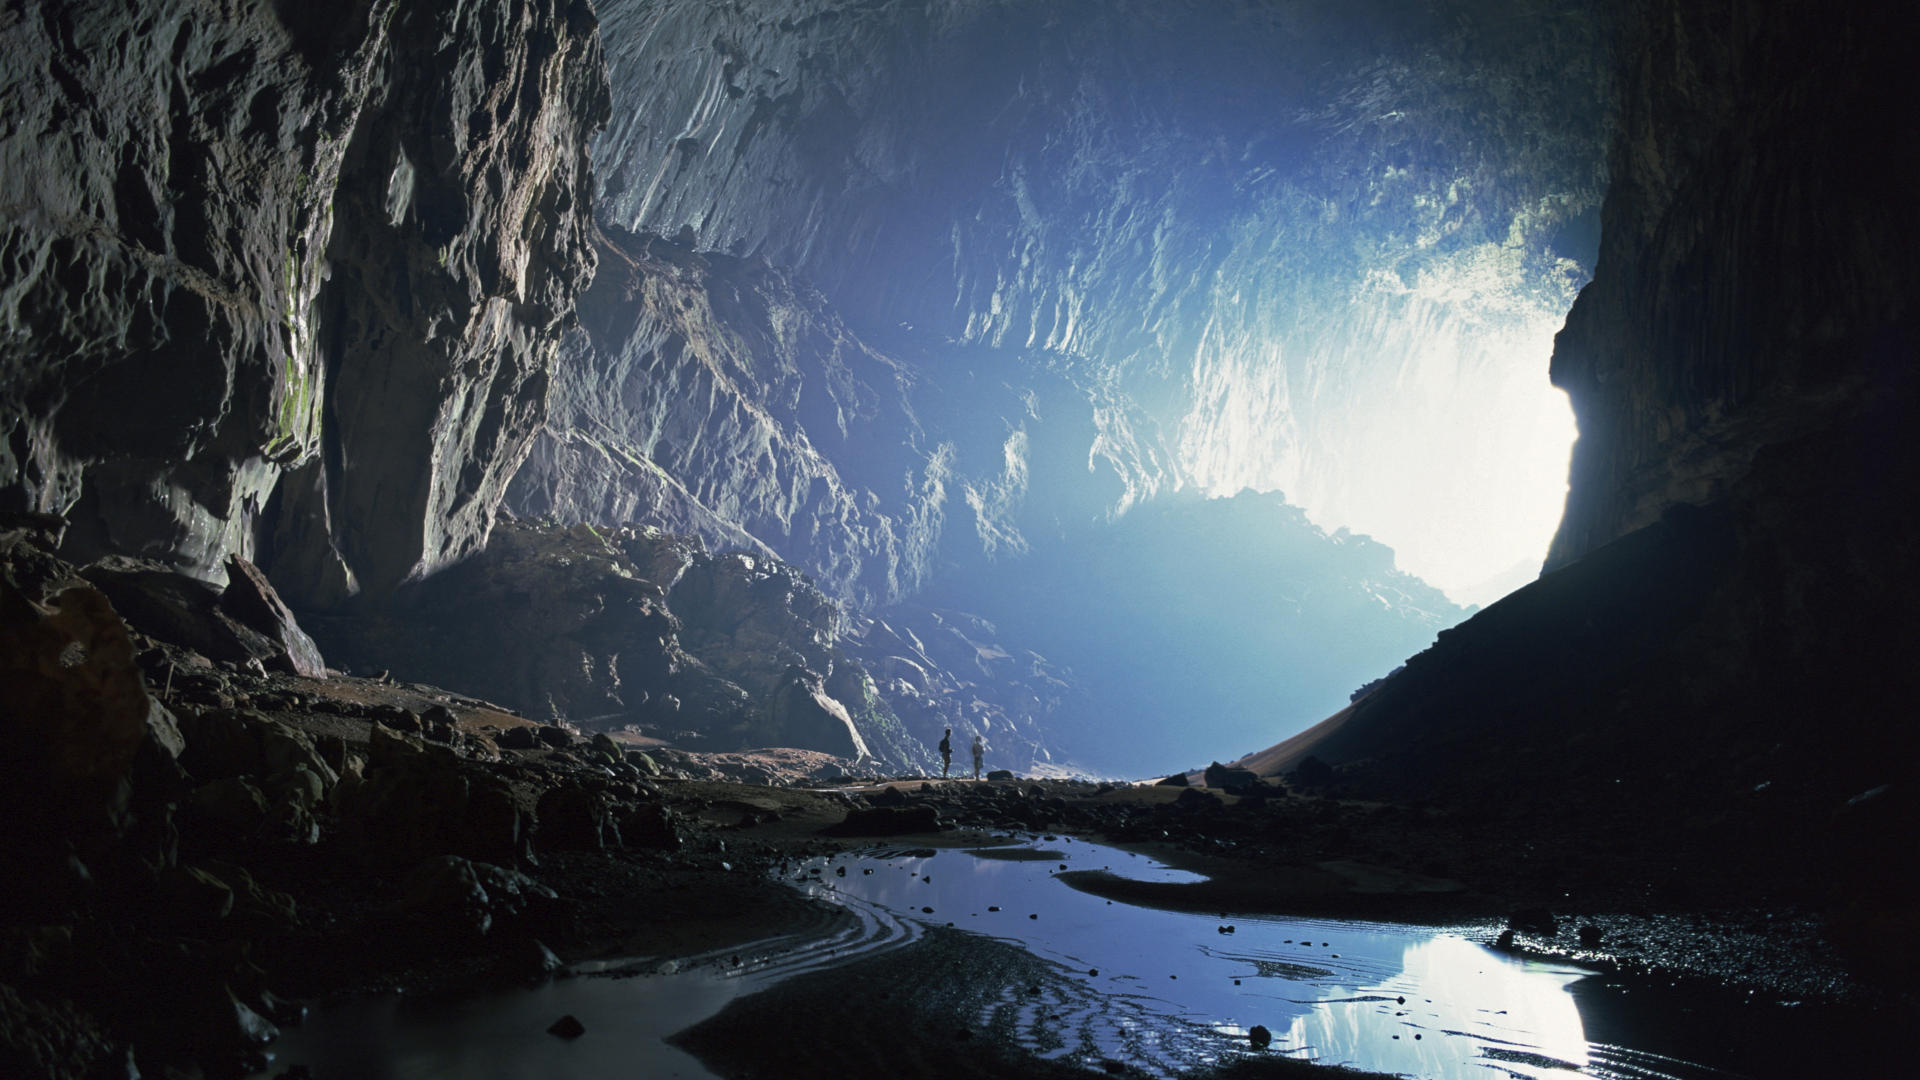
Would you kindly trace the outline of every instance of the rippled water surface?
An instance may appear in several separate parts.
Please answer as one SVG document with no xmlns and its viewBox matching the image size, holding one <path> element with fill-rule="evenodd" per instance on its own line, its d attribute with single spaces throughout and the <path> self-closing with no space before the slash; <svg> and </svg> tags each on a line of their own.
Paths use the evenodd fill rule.
<svg viewBox="0 0 1920 1080">
<path fill-rule="evenodd" d="M 1038 985 L 1005 987 L 978 1022 L 1004 1024 L 1034 1054 L 1095 1063 L 1112 1059 L 1163 1077 L 1245 1054 L 1279 1055 L 1408 1076 L 1696 1080 L 1775 1071 L 1752 1068 L 1755 1038 L 1819 1039 L 1818 1032 L 1767 1032 L 1767 1016 L 1745 1015 L 1723 1034 L 1726 1003 L 1696 1012 L 1693 998 L 1659 999 L 1646 990 L 1572 966 L 1521 959 L 1476 944 L 1491 931 L 1279 918 L 1213 917 L 1130 906 L 1073 889 L 1060 874 L 1102 870 L 1128 878 L 1178 883 L 1200 879 L 1117 849 L 1066 839 L 968 851 L 893 850 L 790 864 L 783 873 L 797 886 L 852 913 L 847 929 L 826 938 L 773 940 L 683 965 L 596 965 L 576 977 L 531 989 L 445 1002 L 384 997 L 325 1008 L 275 1047 L 278 1064 L 308 1063 L 316 1076 L 408 1080 L 479 1077 L 707 1076 L 700 1064 L 662 1039 L 785 977 L 913 943 L 929 925 L 949 926 L 1014 942 L 1061 967 L 1066 977 Z M 584 1021 L 588 1036 L 569 1042 L 541 1034 L 554 1019 L 569 1012 Z M 1270 1029 L 1272 1045 L 1255 1052 L 1245 1036 L 1256 1024 Z"/>
<path fill-rule="evenodd" d="M 927 852 L 812 862 L 802 871 L 815 892 L 1017 941 L 1078 975 L 1066 985 L 1023 1001 L 1024 988 L 1011 988 L 1003 1001 L 1026 1045 L 1038 1054 L 1117 1059 L 1162 1075 L 1210 1063 L 1247 1045 L 1244 1036 L 1255 1024 L 1268 1028 L 1274 1038 L 1266 1053 L 1420 1077 L 1707 1077 L 1730 1075 L 1649 1050 L 1590 1041 L 1572 985 L 1593 976 L 1585 969 L 1515 958 L 1468 940 L 1459 930 L 1319 920 L 1212 917 L 1129 906 L 1075 890 L 1052 878 L 1066 871 L 1104 870 L 1131 879 L 1177 882 L 1201 879 L 1114 848 L 1069 841 L 1009 850 Z"/>
</svg>

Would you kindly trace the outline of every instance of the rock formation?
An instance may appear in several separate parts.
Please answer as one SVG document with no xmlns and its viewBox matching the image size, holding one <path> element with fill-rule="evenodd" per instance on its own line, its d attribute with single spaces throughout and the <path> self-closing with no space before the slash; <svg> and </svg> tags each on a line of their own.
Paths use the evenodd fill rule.
<svg viewBox="0 0 1920 1080">
<path fill-rule="evenodd" d="M 1833 937 L 1885 957 L 1920 950 L 1909 911 L 1920 747 L 1908 715 L 1915 696 L 1913 541 L 1920 523 L 1920 462 L 1913 445 L 1916 286 L 1920 286 L 1920 221 L 1911 199 L 1886 187 L 1920 152 L 1909 122 L 1882 118 L 1906 87 L 1895 5 L 1865 5 L 1840 13 L 1802 3 L 1698 13 L 1645 2 L 1635 7 L 1623 117 L 1600 265 L 1558 341 L 1553 376 L 1570 391 L 1583 428 L 1564 522 L 1545 576 L 1448 633 L 1349 709 L 1253 761 L 1266 772 L 1283 772 L 1311 753 L 1333 764 L 1349 789 L 1433 797 L 1494 817 L 1590 813 L 1595 835 L 1618 806 L 1657 807 L 1675 827 L 1645 841 L 1673 860 L 1710 848 L 1805 866 L 1807 899 L 1839 908 Z"/>
<path fill-rule="evenodd" d="M 148 5 L 136 20 L 112 4 L 28 4 L 1 24 L 9 117 L 0 154 L 6 185 L 4 390 L 0 390 L 0 498 L 8 509 L 59 512 L 72 519 L 65 550 L 82 560 L 109 553 L 147 556 L 216 580 L 229 553 L 260 560 L 300 603 L 334 605 L 361 591 L 385 592 L 479 548 L 499 497 L 541 418 L 547 366 L 593 258 L 584 236 L 590 198 L 585 141 L 606 119 L 607 100 L 595 22 L 586 3 L 500 0 L 479 5 L 357 3 L 340 10 L 269 4 L 217 19 L 188 2 Z"/>
</svg>

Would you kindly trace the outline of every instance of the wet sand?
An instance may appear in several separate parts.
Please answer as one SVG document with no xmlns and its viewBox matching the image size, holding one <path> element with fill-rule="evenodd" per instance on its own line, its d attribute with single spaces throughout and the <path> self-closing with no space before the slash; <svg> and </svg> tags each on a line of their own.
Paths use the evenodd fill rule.
<svg viewBox="0 0 1920 1080">
<path fill-rule="evenodd" d="M 1123 1061 L 1096 1058 L 1084 1065 L 1038 1056 L 1021 1046 L 1020 1011 L 1032 1004 L 1067 1002 L 1086 995 L 1083 986 L 1062 976 L 1057 967 L 1003 941 L 935 926 L 913 945 L 791 980 L 727 1005 L 719 1014 L 671 1039 L 721 1076 L 834 1080 L 863 1075 L 946 1078 L 1015 1076 L 1042 1078 L 1143 1075 Z M 1372 1075 L 1262 1055 L 1189 1077 L 1360 1077 Z M 1062 1031 L 1055 1054 L 1077 1051 L 1070 1031 Z"/>
</svg>

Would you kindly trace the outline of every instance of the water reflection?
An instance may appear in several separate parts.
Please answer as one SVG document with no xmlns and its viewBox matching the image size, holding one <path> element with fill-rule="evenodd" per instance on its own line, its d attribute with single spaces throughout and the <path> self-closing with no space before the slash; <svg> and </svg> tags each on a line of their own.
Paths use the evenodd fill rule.
<svg viewBox="0 0 1920 1080">
<path fill-rule="evenodd" d="M 1255 1052 L 1409 1076 L 1700 1080 L 1728 1075 L 1684 1060 L 1687 1039 L 1616 1008 L 1626 989 L 1569 966 L 1528 961 L 1487 950 L 1456 930 L 1317 920 L 1212 917 L 1131 906 L 1069 888 L 1058 876 L 1069 870 L 1104 870 L 1123 877 L 1177 884 L 1201 879 L 1115 848 L 1066 840 L 979 851 L 896 851 L 807 861 L 784 871 L 795 886 L 843 906 L 853 917 L 833 934 L 740 946 L 688 965 L 593 965 L 578 974 L 629 974 L 628 978 L 577 977 L 534 988 L 451 999 L 371 998 L 324 1007 L 275 1048 L 276 1069 L 305 1063 L 315 1076 L 403 1080 L 479 1077 L 709 1076 L 699 1062 L 662 1040 L 718 1012 L 727 1002 L 787 978 L 916 942 L 928 925 L 947 925 L 1012 941 L 1061 967 L 1062 977 L 1031 985 L 1007 985 L 977 1019 L 986 1030 L 1008 1030 L 1034 1055 L 1093 1065 L 1111 1059 L 1151 1075 L 1168 1077 Z M 589 1036 L 570 1042 L 540 1034 L 563 1013 L 583 1020 Z M 1246 1035 L 1257 1024 L 1273 1033 L 1269 1048 L 1253 1051 Z M 1582 1007 L 1602 1019 L 1600 1041 L 1590 1041 Z"/>
<path fill-rule="evenodd" d="M 1724 1074 L 1663 1056 L 1656 1070 L 1613 1053 L 1597 1059 L 1589 1045 L 1578 1002 L 1567 989 L 1592 973 L 1571 966 L 1525 960 L 1489 950 L 1456 932 L 1382 924 L 1197 915 L 1130 906 L 1071 889 L 1053 879 L 1066 870 L 1104 870 L 1127 878 L 1178 883 L 1200 879 L 1120 850 L 1081 842 L 997 851 L 956 851 L 813 861 L 800 874 L 817 893 L 1008 939 L 1072 972 L 1074 984 L 1027 1002 L 1011 991 L 997 1007 L 1037 1055 L 1117 1059 L 1164 1076 L 1251 1051 L 1244 1035 L 1257 1024 L 1275 1035 L 1266 1053 L 1420 1077 L 1563 1077 L 1574 1074 L 1610 1077 L 1704 1077 Z"/>
</svg>

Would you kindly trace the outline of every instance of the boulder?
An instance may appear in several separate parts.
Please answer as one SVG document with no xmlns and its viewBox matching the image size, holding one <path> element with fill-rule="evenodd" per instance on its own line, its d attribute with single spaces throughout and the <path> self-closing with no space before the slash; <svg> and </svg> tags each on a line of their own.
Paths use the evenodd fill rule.
<svg viewBox="0 0 1920 1080">
<path fill-rule="evenodd" d="M 238 555 L 228 555 L 225 566 L 230 582 L 218 601 L 220 609 L 242 624 L 266 637 L 277 646 L 267 666 L 317 680 L 327 678 L 326 665 L 316 644 L 300 627 L 292 611 L 286 606 L 264 574 L 250 562 Z"/>
<path fill-rule="evenodd" d="M 460 930 L 483 936 L 499 923 L 519 917 L 537 902 L 558 899 L 553 890 L 519 871 L 446 854 L 423 861 L 402 879 L 397 907 L 402 911 L 450 921 Z"/>
<path fill-rule="evenodd" d="M 1260 786 L 1259 776 L 1250 770 L 1225 766 L 1216 761 L 1210 764 L 1204 774 L 1205 786 L 1225 791 L 1230 794 L 1242 795 Z"/>
<path fill-rule="evenodd" d="M 871 757 L 868 748 L 845 705 L 827 694 L 821 676 L 796 666 L 789 666 L 772 699 L 766 743 L 770 745 L 789 746 L 820 751 L 856 760 Z"/>
<path fill-rule="evenodd" d="M 545 849 L 595 851 L 621 846 L 621 834 L 611 800 L 605 793 L 574 785 L 565 785 L 547 790 L 540 798 L 537 810 L 537 841 Z"/>
<path fill-rule="evenodd" d="M 867 837 L 890 836 L 938 831 L 943 825 L 936 808 L 930 805 L 884 806 L 851 810 L 844 820 L 822 831 L 830 835 L 849 837 Z"/>
</svg>

